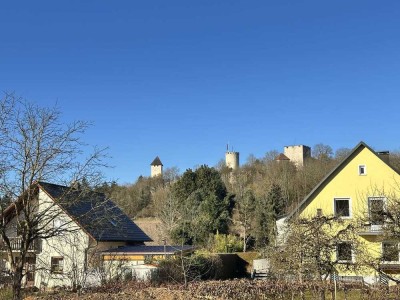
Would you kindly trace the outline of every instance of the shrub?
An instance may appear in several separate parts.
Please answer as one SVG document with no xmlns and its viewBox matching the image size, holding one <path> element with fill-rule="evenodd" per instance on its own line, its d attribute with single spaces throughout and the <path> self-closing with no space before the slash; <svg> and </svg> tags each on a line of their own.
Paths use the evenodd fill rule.
<svg viewBox="0 0 400 300">
<path fill-rule="evenodd" d="M 230 234 L 218 234 L 218 233 L 213 237 L 212 246 L 212 251 L 215 253 L 229 253 L 238 252 L 242 250 L 243 248 L 243 241 L 238 237 L 234 235 Z"/>
<path fill-rule="evenodd" d="M 172 259 L 165 260 L 160 262 L 156 279 L 161 282 L 170 282 L 183 283 L 198 280 L 212 279 L 217 278 L 219 270 L 221 266 L 221 261 L 216 255 L 195 254 L 188 256 L 178 256 Z"/>
<path fill-rule="evenodd" d="M 13 299 L 13 296 L 12 289 L 9 287 L 5 288 L 0 288 L 0 299 L 4 300 Z"/>
</svg>

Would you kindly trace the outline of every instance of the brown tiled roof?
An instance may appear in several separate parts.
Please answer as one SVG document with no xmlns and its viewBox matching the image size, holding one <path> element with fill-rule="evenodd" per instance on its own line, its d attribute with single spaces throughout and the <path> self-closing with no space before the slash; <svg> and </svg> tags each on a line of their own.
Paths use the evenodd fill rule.
<svg viewBox="0 0 400 300">
<path fill-rule="evenodd" d="M 274 159 L 278 161 L 283 160 L 291 160 L 289 158 L 282 153 L 281 153 Z"/>
</svg>

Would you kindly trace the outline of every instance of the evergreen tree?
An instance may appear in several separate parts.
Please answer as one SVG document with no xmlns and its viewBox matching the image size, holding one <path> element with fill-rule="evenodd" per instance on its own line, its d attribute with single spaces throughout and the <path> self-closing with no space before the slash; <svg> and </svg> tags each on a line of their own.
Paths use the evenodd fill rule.
<svg viewBox="0 0 400 300">
<path fill-rule="evenodd" d="M 227 234 L 232 207 L 232 196 L 228 194 L 220 175 L 216 170 L 205 165 L 203 165 L 194 171 L 189 169 L 183 174 L 181 178 L 174 183 L 171 190 L 173 196 L 176 200 L 177 206 L 176 208 L 180 215 L 180 221 L 178 225 L 171 233 L 171 237 L 176 241 L 188 243 L 202 243 L 206 242 L 210 234 L 218 232 Z"/>
</svg>

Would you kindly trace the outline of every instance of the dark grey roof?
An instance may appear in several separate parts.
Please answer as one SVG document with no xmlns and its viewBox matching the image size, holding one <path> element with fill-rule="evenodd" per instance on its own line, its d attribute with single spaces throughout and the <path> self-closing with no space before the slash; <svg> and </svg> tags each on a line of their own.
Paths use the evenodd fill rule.
<svg viewBox="0 0 400 300">
<path fill-rule="evenodd" d="M 354 157 L 360 153 L 362 149 L 366 148 L 374 154 L 385 164 L 395 172 L 400 175 L 399 171 L 389 164 L 383 160 L 381 156 L 380 156 L 371 148 L 365 143 L 362 141 L 356 145 L 350 153 L 345 157 L 341 163 L 340 163 L 321 180 L 314 188 L 298 205 L 295 209 L 288 214 L 287 220 L 291 219 L 294 215 L 299 214 L 302 209 L 310 202 L 313 197 L 323 189 L 331 179 L 337 175 Z"/>
<path fill-rule="evenodd" d="M 43 190 L 85 231 L 97 241 L 112 241 L 139 242 L 152 241 L 128 216 L 123 213 L 119 207 L 102 193 L 90 191 L 85 192 L 65 186 L 57 185 L 43 182 L 39 182 L 38 185 Z"/>
<path fill-rule="evenodd" d="M 194 247 L 190 245 L 185 245 L 181 246 L 165 246 L 165 250 L 163 246 L 125 246 L 107 250 L 102 252 L 105 253 L 116 253 L 133 254 L 137 253 L 144 254 L 172 254 L 176 253 L 180 251 L 187 251 L 194 250 Z"/>
<path fill-rule="evenodd" d="M 157 156 L 153 161 L 151 164 L 151 166 L 159 166 L 159 165 L 163 166 L 163 165 L 159 157 Z"/>
</svg>

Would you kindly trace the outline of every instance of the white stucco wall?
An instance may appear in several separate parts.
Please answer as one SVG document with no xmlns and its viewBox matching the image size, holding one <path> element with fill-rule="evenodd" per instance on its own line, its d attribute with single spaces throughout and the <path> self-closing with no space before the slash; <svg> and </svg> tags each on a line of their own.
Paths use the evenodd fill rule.
<svg viewBox="0 0 400 300">
<path fill-rule="evenodd" d="M 59 206 L 54 204 L 53 200 L 46 195 L 41 189 L 39 195 L 39 211 L 47 210 L 47 213 L 53 216 L 58 220 L 55 225 L 52 220 L 45 226 L 61 226 L 62 234 L 43 240 L 42 239 L 41 252 L 36 255 L 36 263 L 35 286 L 40 287 L 70 286 L 74 283 L 81 285 L 85 285 L 86 273 L 86 255 L 89 245 L 89 236 L 65 213 L 62 210 Z M 63 270 L 62 274 L 58 274 L 51 272 L 51 257 L 63 257 Z"/>
<path fill-rule="evenodd" d="M 239 168 L 239 152 L 233 152 L 229 151 L 225 153 L 226 166 L 229 168 L 233 168 L 231 169 L 236 170 Z"/>
<path fill-rule="evenodd" d="M 161 165 L 151 165 L 151 177 L 154 177 L 162 175 L 163 170 L 163 166 Z"/>
<path fill-rule="evenodd" d="M 284 149 L 284 155 L 288 157 L 292 163 L 293 162 L 297 167 L 303 167 L 305 159 L 310 157 L 311 155 L 311 151 L 310 147 L 303 145 L 295 145 L 293 146 L 285 146 Z"/>
</svg>

